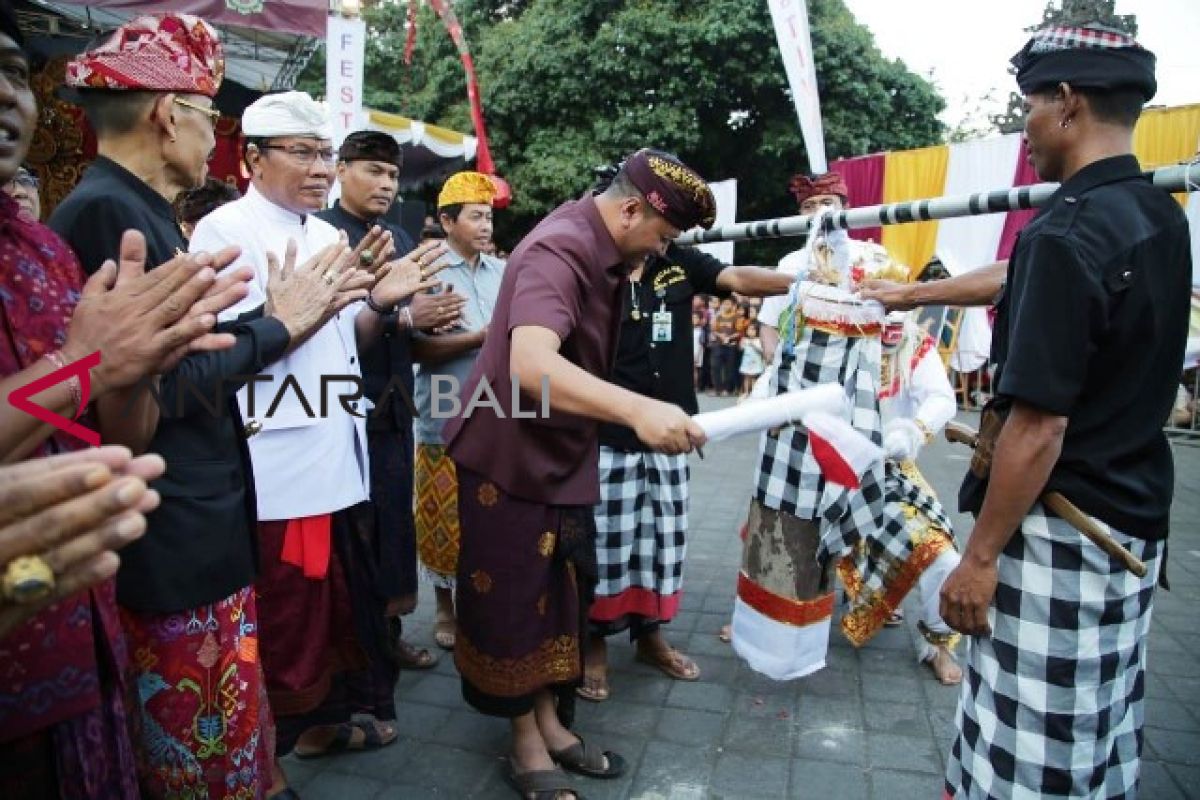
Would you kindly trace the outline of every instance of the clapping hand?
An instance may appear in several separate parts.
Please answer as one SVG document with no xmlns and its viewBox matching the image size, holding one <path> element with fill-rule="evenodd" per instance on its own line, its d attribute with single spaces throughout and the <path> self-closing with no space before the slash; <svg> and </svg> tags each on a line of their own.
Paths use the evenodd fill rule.
<svg viewBox="0 0 1200 800">
<path fill-rule="evenodd" d="M 236 343 L 232 335 L 212 333 L 219 313 L 246 296 L 252 271 L 241 268 L 222 273 L 238 255 L 238 248 L 228 248 L 215 254 L 182 254 L 147 273 L 145 269 L 146 249 L 144 236 L 136 231 L 127 231 L 122 238 L 118 262 L 108 261 L 85 283 L 80 300 L 72 316 L 62 354 L 67 361 L 76 361 L 96 351 L 102 352 L 101 363 L 92 372 L 94 398 L 114 389 L 131 386 L 147 375 L 167 371 L 189 352 L 226 349 Z"/>
<path fill-rule="evenodd" d="M 133 458 L 127 448 L 102 447 L 0 467 L 0 562 L 8 579 L 17 567 L 13 560 L 24 559 L 46 574 L 41 596 L 23 597 L 7 589 L 0 603 L 0 639 L 47 605 L 114 576 L 120 563 L 115 551 L 142 537 L 146 527 L 145 514 L 159 505 L 159 495 L 146 484 L 163 473 L 166 464 L 157 454 Z"/>
<path fill-rule="evenodd" d="M 373 279 L 370 274 L 353 267 L 355 257 L 343 233 L 336 244 L 326 246 L 299 266 L 295 264 L 298 250 L 295 240 L 288 240 L 282 264 L 274 253 L 267 253 L 268 270 L 267 303 L 265 313 L 280 320 L 288 331 L 294 346 L 348 305 L 364 298 Z"/>
<path fill-rule="evenodd" d="M 434 240 L 418 246 L 408 254 L 387 264 L 387 272 L 376 284 L 372 292 L 374 301 L 383 306 L 393 306 L 416 293 L 425 291 L 439 284 L 432 277 L 449 265 L 444 262 L 438 263 L 447 251 L 445 242 Z"/>
</svg>

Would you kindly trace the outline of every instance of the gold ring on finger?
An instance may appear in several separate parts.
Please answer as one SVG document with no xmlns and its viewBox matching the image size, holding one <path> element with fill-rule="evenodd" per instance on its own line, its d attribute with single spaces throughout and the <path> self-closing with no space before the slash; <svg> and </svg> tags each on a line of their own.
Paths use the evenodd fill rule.
<svg viewBox="0 0 1200 800">
<path fill-rule="evenodd" d="M 369 249 L 360 254 L 359 259 L 361 265 L 365 267 L 371 267 L 375 262 L 375 256 Z"/>
<path fill-rule="evenodd" d="M 0 581 L 0 590 L 5 598 L 17 604 L 32 603 L 48 597 L 55 589 L 55 576 L 49 565 L 40 555 L 18 557 L 9 562 Z"/>
</svg>

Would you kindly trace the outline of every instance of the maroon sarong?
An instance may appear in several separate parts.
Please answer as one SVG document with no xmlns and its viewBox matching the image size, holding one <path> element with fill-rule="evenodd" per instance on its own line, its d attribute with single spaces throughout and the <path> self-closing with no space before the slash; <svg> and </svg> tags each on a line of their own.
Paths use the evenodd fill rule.
<svg viewBox="0 0 1200 800">
<path fill-rule="evenodd" d="M 263 669 L 277 732 L 276 754 L 289 753 L 299 736 L 309 727 L 348 722 L 354 713 L 367 714 L 384 721 L 396 719 L 394 695 L 399 670 L 388 649 L 388 628 L 385 616 L 386 596 L 379 591 L 375 513 L 371 504 L 364 502 L 331 514 L 329 563 L 324 578 L 306 577 L 304 567 L 281 561 L 287 521 L 259 522 L 261 572 L 256 586 Z"/>
<path fill-rule="evenodd" d="M 481 712 L 498 716 L 519 716 L 532 710 L 534 695 L 541 689 L 576 684 L 582 674 L 581 632 L 585 630 L 587 607 L 595 581 L 594 524 L 590 506 L 554 506 L 526 501 L 505 493 L 497 485 L 460 466 L 458 502 L 462 536 L 456 588 L 458 630 L 454 660 L 463 680 L 464 697 Z"/>
</svg>

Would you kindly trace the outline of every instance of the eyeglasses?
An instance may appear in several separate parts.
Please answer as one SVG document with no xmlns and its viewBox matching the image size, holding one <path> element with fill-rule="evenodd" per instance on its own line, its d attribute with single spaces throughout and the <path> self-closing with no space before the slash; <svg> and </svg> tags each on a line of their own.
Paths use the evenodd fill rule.
<svg viewBox="0 0 1200 800">
<path fill-rule="evenodd" d="M 174 102 L 179 105 L 184 107 L 201 113 L 208 117 L 211 123 L 215 126 L 221 115 L 219 111 L 213 108 L 207 108 L 175 96 Z"/>
<path fill-rule="evenodd" d="M 336 151 L 330 147 L 318 150 L 300 146 L 266 145 L 259 145 L 260 149 L 270 149 L 282 151 L 304 166 L 310 166 L 319 158 L 327 167 L 336 163 L 337 157 Z"/>
</svg>

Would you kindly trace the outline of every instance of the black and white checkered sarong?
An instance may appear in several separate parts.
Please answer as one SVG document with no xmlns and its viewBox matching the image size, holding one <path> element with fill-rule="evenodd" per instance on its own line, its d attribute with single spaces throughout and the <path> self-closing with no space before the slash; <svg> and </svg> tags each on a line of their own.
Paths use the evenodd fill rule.
<svg viewBox="0 0 1200 800">
<path fill-rule="evenodd" d="M 629 453 L 602 446 L 599 451 L 599 471 L 601 500 L 594 510 L 597 532 L 597 554 L 598 582 L 595 592 L 596 599 L 618 596 L 632 587 L 647 590 L 662 598 L 668 598 L 680 592 L 686 547 L 685 536 L 688 523 L 688 491 L 689 469 L 686 455 L 669 455 L 645 452 Z"/>
<path fill-rule="evenodd" d="M 852 491 L 826 481 L 809 446 L 807 431 L 799 426 L 784 427 L 778 434 L 763 433 L 755 498 L 764 505 L 802 519 L 820 519 L 822 543 L 819 558 L 838 558 L 854 549 L 863 538 L 884 526 L 884 472 L 882 464 L 874 466 L 863 476 L 860 488 Z M 845 388 L 850 412 L 848 422 L 878 445 L 882 440 L 878 395 L 880 344 L 878 337 L 848 337 L 809 327 L 803 330 L 793 356 L 781 355 L 775 394 L 835 383 Z"/>
<path fill-rule="evenodd" d="M 1136 797 L 1142 729 L 1146 644 L 1162 542 L 1148 542 L 1108 529 L 1110 535 L 1148 565 L 1147 576 L 1139 579 L 1060 518 L 1047 516 L 1040 505 L 1036 505 L 998 559 L 998 588 L 989 614 L 992 636 L 971 638 L 956 720 L 957 735 L 947 767 L 945 795 L 953 798 Z"/>
</svg>

